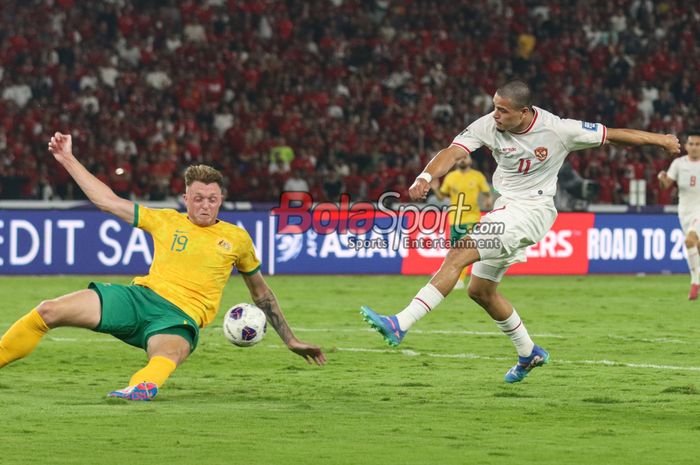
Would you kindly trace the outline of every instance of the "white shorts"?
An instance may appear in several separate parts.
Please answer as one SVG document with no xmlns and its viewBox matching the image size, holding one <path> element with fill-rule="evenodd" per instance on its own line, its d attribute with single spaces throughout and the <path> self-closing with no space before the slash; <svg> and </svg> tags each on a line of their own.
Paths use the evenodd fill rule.
<svg viewBox="0 0 700 465">
<path fill-rule="evenodd" d="M 682 229 L 685 236 L 687 236 L 690 232 L 694 231 L 700 237 L 700 210 L 696 208 L 696 211 L 686 212 L 679 212 L 679 218 Z"/>
<path fill-rule="evenodd" d="M 540 241 L 551 228 L 557 216 L 557 212 L 552 202 L 500 198 L 496 202 L 493 210 L 482 217 L 481 223 L 489 223 L 500 224 L 501 231 L 496 227 L 493 232 L 486 232 L 470 234 L 471 238 L 477 241 L 477 246 L 481 259 L 472 266 L 472 275 L 495 282 L 499 282 L 511 264 L 526 261 L 526 248 Z"/>
</svg>

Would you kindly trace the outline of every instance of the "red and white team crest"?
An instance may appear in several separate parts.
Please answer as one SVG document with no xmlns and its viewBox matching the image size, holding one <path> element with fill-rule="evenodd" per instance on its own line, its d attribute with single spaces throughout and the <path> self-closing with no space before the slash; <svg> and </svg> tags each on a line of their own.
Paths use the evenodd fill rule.
<svg viewBox="0 0 700 465">
<path fill-rule="evenodd" d="M 547 158 L 548 154 L 548 149 L 545 147 L 537 147 L 534 151 L 534 153 L 536 157 L 540 162 L 543 161 Z"/>
</svg>

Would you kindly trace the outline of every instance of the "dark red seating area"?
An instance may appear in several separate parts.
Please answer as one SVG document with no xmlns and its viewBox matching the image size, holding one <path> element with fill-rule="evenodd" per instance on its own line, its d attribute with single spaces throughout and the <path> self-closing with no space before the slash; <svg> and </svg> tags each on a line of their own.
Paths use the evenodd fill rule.
<svg viewBox="0 0 700 465">
<path fill-rule="evenodd" d="M 145 1 L 9 0 L 0 2 L 0 198 L 82 198 L 82 194 L 46 150 L 48 138 L 56 130 L 72 132 L 77 156 L 120 195 L 157 201 L 183 192 L 181 172 L 189 163 L 211 163 L 226 173 L 229 200 L 274 201 L 285 186 L 306 187 L 319 200 L 336 198 L 340 191 L 350 192 L 354 199 L 375 199 L 386 189 L 405 190 L 430 156 L 443 147 L 470 121 L 490 111 L 491 97 L 498 85 L 515 76 L 528 81 L 536 91 L 536 104 L 561 115 L 610 125 L 681 134 L 699 125 L 700 72 L 695 38 L 700 36 L 700 3 L 675 1 L 375 1 L 323 0 L 301 1 Z M 630 178 L 648 179 L 648 203 L 671 204 L 673 193 L 659 190 L 655 174 L 670 163 L 657 149 L 607 148 L 574 153 L 569 159 L 577 172 L 600 183 L 599 203 L 624 203 Z M 476 167 L 490 175 L 495 166 L 487 151 L 475 154 Z"/>
</svg>

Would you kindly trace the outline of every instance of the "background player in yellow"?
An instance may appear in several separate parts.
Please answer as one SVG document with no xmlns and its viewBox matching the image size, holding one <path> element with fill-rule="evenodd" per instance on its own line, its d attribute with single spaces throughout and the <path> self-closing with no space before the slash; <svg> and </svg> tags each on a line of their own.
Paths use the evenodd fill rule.
<svg viewBox="0 0 700 465">
<path fill-rule="evenodd" d="M 450 240 L 453 244 L 467 233 L 475 223 L 480 222 L 481 212 L 479 205 L 479 197 L 482 193 L 484 197 L 484 208 L 489 211 L 492 207 L 492 198 L 491 191 L 485 176 L 479 171 L 471 168 L 472 164 L 471 156 L 467 155 L 467 157 L 459 162 L 454 170 L 446 175 L 441 186 L 437 179 L 432 180 L 431 187 L 440 201 L 449 196 L 451 208 L 448 217 L 448 223 L 450 227 Z M 454 289 L 461 289 L 465 287 L 464 280 L 466 276 L 466 268 L 461 271 L 460 277 L 456 284 Z"/>
<path fill-rule="evenodd" d="M 212 321 L 217 313 L 224 287 L 234 266 L 240 272 L 253 300 L 265 313 L 268 320 L 291 351 L 303 357 L 310 363 L 325 364 L 325 356 L 319 347 L 298 340 L 289 327 L 274 294 L 263 278 L 250 235 L 243 229 L 216 218 L 223 201 L 222 189 L 223 179 L 217 170 L 205 165 L 191 166 L 185 173 L 186 192 L 183 197 L 187 211 L 183 213 L 168 209 L 149 209 L 117 196 L 111 189 L 91 174 L 73 155 L 71 136 L 56 133 L 49 143 L 49 149 L 55 158 L 69 173 L 96 206 L 151 234 L 154 241 L 154 258 L 148 276 L 136 278 L 130 286 L 90 282 L 89 288 L 42 302 L 8 329 L 0 341 L 0 367 L 29 355 L 49 329 L 64 326 L 80 327 L 111 334 L 127 343 L 147 350 L 148 364 L 132 376 L 128 387 L 111 392 L 108 396 L 136 400 L 151 400 L 178 365 L 184 362 L 197 345 L 199 330 Z"/>
</svg>

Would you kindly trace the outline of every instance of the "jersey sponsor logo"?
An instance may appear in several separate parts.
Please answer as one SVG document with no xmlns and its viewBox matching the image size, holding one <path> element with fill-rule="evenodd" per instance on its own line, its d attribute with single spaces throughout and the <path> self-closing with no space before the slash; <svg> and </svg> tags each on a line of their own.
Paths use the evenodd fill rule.
<svg viewBox="0 0 700 465">
<path fill-rule="evenodd" d="M 226 251 L 230 251 L 232 248 L 232 247 L 231 243 L 230 243 L 224 239 L 220 239 L 217 243 L 217 247 L 218 246 L 226 250 Z"/>
<path fill-rule="evenodd" d="M 536 148 L 535 147 L 534 153 L 537 159 L 541 162 L 545 160 L 548 156 L 548 149 L 545 147 L 541 146 Z"/>
<path fill-rule="evenodd" d="M 515 147 L 503 147 L 499 149 L 502 153 L 511 153 L 516 152 L 517 148 Z"/>
<path fill-rule="evenodd" d="M 596 132 L 598 127 L 598 124 L 596 123 L 586 122 L 582 122 L 582 128 L 586 130 Z"/>
</svg>

